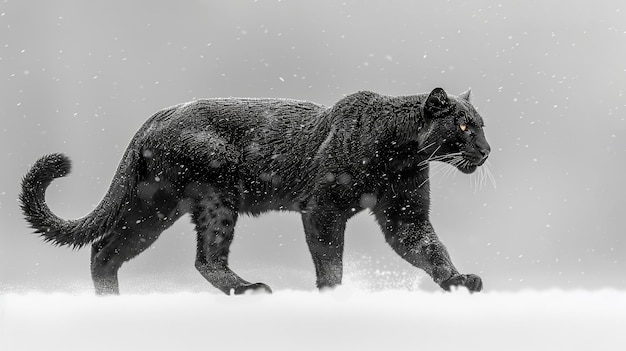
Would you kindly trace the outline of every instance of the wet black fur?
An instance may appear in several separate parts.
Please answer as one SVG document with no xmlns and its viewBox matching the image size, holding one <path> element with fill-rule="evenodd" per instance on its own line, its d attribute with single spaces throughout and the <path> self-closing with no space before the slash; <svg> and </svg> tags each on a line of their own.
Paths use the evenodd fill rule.
<svg viewBox="0 0 626 351">
<path fill-rule="evenodd" d="M 121 265 L 150 246 L 164 230 L 185 213 L 191 213 L 198 235 L 196 267 L 209 282 L 226 293 L 241 293 L 251 289 L 271 290 L 264 283 L 249 284 L 228 268 L 228 255 L 239 213 L 256 215 L 275 209 L 301 212 L 308 245 L 316 268 L 318 288 L 341 284 L 344 229 L 348 218 L 368 208 L 374 215 L 391 247 L 405 259 L 428 273 L 446 290 L 451 285 L 463 285 L 476 292 L 483 287 L 478 276 L 459 274 L 452 264 L 444 246 L 438 239 L 428 219 L 430 202 L 428 159 L 435 157 L 448 161 L 444 155 L 461 151 L 465 162 L 457 168 L 469 174 L 483 163 L 490 151 L 482 130 L 483 121 L 469 101 L 469 92 L 454 98 L 438 87 L 430 93 L 411 96 L 391 97 L 369 92 L 360 92 L 347 96 L 330 107 L 303 101 L 275 99 L 204 99 L 171 107 L 155 113 L 137 132 L 125 153 L 106 196 L 90 214 L 78 220 L 65 220 L 54 215 L 45 203 L 45 190 L 53 179 L 70 173 L 70 160 L 62 154 L 47 155 L 38 160 L 23 178 L 20 202 L 27 221 L 47 242 L 78 247 L 92 243 L 92 275 L 97 293 L 118 293 L 117 272 Z M 467 124 L 469 131 L 461 131 L 459 124 Z"/>
</svg>

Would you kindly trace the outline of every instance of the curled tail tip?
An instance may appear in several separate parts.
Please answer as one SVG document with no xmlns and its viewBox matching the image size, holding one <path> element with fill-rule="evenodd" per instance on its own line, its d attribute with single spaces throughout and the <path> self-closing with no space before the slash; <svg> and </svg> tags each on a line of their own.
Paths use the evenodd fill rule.
<svg viewBox="0 0 626 351">
<path fill-rule="evenodd" d="M 54 178 L 63 177 L 70 173 L 72 164 L 70 159 L 65 155 L 61 153 L 52 153 L 54 154 L 43 155 L 40 159 L 36 161 L 32 168 L 33 171 L 39 171 L 41 175 L 47 178 Z"/>
<path fill-rule="evenodd" d="M 21 190 L 19 197 L 20 206 L 27 221 L 36 232 L 48 237 L 55 237 L 58 230 L 57 228 L 60 224 L 60 219 L 53 215 L 45 203 L 45 191 L 49 184 L 56 178 L 62 177 L 68 174 L 71 169 L 71 162 L 69 158 L 63 154 L 59 153 L 44 155 L 35 162 L 22 179 Z"/>
<path fill-rule="evenodd" d="M 45 189 L 53 179 L 66 176 L 71 170 L 71 162 L 68 157 L 61 153 L 55 153 L 53 154 L 45 155 L 38 159 L 31 167 L 22 179 L 22 193 L 20 196 L 20 200 L 25 200 L 27 195 L 40 189 L 46 190 Z"/>
<path fill-rule="evenodd" d="M 22 187 L 19 196 L 19 203 L 25 218 L 35 233 L 40 235 L 45 241 L 57 246 L 67 246 L 78 249 L 90 243 L 99 236 L 98 232 L 90 229 L 84 226 L 86 222 L 79 220 L 65 220 L 55 215 L 46 204 L 45 193 L 47 188 L 55 178 L 63 177 L 70 173 L 71 167 L 71 160 L 61 152 L 41 156 L 31 167 L 22 179 Z"/>
</svg>

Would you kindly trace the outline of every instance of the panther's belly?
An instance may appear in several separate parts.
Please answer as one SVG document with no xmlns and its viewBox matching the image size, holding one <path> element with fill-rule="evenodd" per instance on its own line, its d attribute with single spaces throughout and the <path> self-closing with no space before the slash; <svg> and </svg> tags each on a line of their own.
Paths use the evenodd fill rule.
<svg viewBox="0 0 626 351">
<path fill-rule="evenodd" d="M 300 211 L 302 206 L 301 202 L 297 196 L 288 193 L 286 194 L 278 191 L 240 188 L 240 195 L 239 212 L 255 215 L 270 211 Z"/>
<path fill-rule="evenodd" d="M 306 158 L 297 156 L 285 151 L 284 153 L 273 153 L 271 157 L 256 158 L 252 157 L 246 159 L 243 166 L 238 169 L 238 191 L 240 198 L 240 212 L 258 214 L 269 211 L 299 211 L 302 206 L 301 202 L 308 198 L 307 194 L 311 193 L 311 189 L 315 188 L 314 181 L 308 178 L 304 179 L 306 174 L 315 173 L 310 171 L 312 169 L 311 165 L 306 163 Z M 285 146 L 284 150 L 289 150 L 290 146 Z"/>
</svg>

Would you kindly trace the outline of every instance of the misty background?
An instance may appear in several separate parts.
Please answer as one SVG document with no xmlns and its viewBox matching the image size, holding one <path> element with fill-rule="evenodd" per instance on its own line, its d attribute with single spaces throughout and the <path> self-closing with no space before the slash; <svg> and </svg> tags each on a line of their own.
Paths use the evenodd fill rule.
<svg viewBox="0 0 626 351">
<path fill-rule="evenodd" d="M 403 95 L 427 92 L 439 86 L 456 95 L 471 86 L 473 102 L 486 121 L 486 136 L 492 147 L 490 163 L 498 185 L 475 186 L 473 178 L 458 173 L 433 176 L 431 221 L 460 272 L 480 274 L 487 290 L 626 288 L 626 246 L 621 218 L 625 211 L 626 187 L 623 174 L 626 151 L 626 7 L 622 1 L 306 1 L 67 1 L 3 0 L 0 7 L 0 291 L 73 291 L 91 289 L 88 248 L 77 251 L 44 243 L 28 229 L 16 202 L 21 178 L 36 159 L 46 153 L 63 152 L 75 162 L 70 176 L 54 181 L 47 193 L 48 204 L 59 217 L 77 218 L 89 213 L 105 193 L 129 140 L 150 115 L 162 108 L 199 97 L 276 97 L 309 100 L 328 105 L 357 90 L 371 90 L 382 94 Z M 262 281 L 277 289 L 314 289 L 315 278 L 298 213 L 269 213 L 258 218 L 240 217 L 230 258 L 232 268 L 249 281 Z M 120 269 L 121 292 L 216 291 L 194 270 L 195 234 L 187 216 L 182 218 L 147 251 Z M 366 212 L 348 222 L 345 253 L 346 283 L 375 290 L 388 288 L 438 290 L 429 277 L 402 260 L 387 245 L 376 223 Z"/>
</svg>

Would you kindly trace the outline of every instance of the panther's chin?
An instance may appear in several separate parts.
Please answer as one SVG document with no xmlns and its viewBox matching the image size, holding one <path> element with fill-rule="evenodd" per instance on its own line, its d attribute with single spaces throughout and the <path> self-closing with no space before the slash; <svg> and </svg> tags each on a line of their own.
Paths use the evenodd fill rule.
<svg viewBox="0 0 626 351">
<path fill-rule="evenodd" d="M 463 173 L 466 174 L 470 174 L 474 172 L 478 167 L 479 166 L 475 165 L 470 164 L 468 165 L 460 166 L 462 165 L 457 166 L 457 169 Z"/>
</svg>

